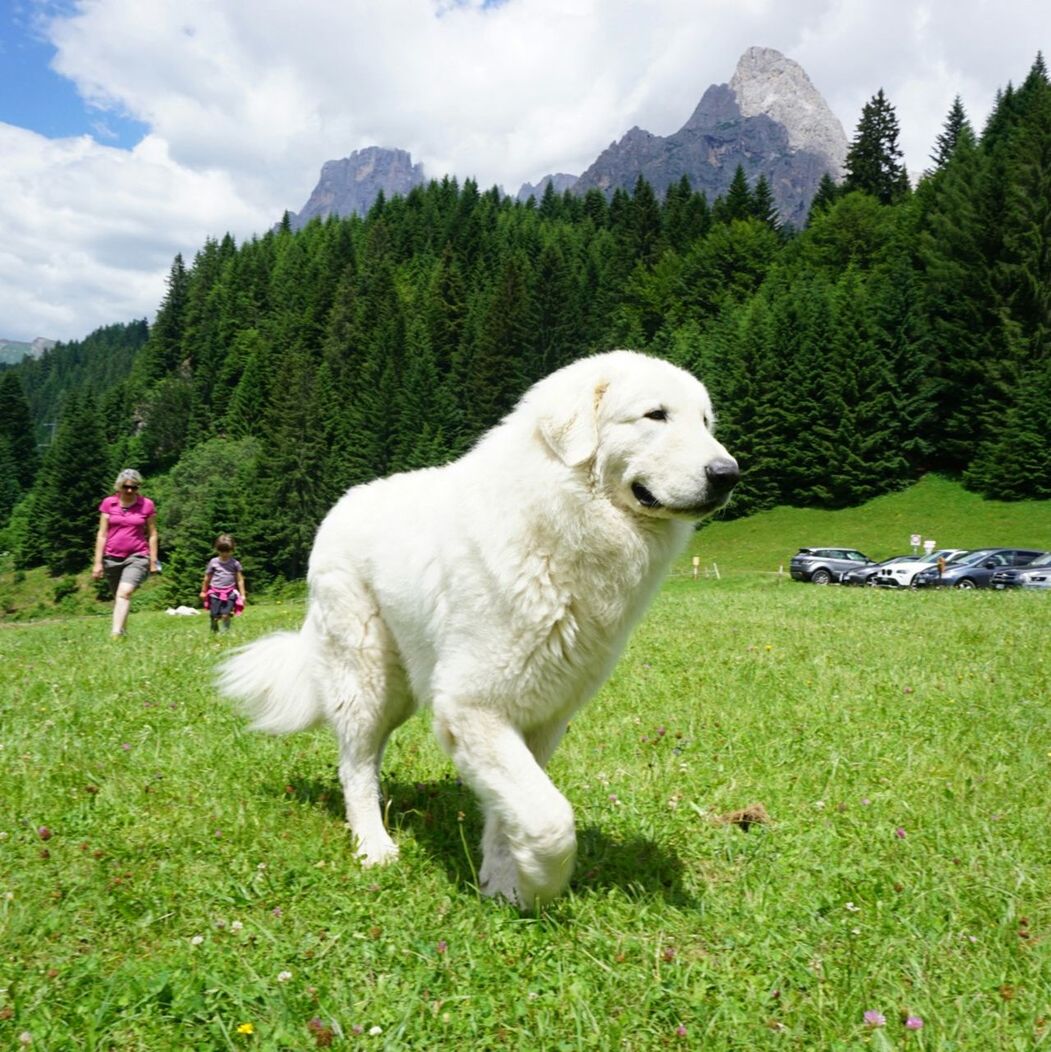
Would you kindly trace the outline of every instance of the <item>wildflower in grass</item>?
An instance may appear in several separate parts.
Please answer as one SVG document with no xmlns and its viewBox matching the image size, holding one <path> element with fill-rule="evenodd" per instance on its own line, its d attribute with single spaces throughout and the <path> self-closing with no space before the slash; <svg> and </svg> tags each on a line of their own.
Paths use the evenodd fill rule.
<svg viewBox="0 0 1051 1052">
<path fill-rule="evenodd" d="M 678 1037 L 683 1038 L 687 1036 L 687 1029 L 684 1024 L 680 1024 L 676 1027 L 675 1034 Z"/>
<path fill-rule="evenodd" d="M 448 948 L 446 940 L 442 939 L 438 941 L 438 942 L 436 947 L 438 954 L 445 954 Z"/>
<path fill-rule="evenodd" d="M 190 941 L 191 945 L 196 946 L 201 945 L 204 941 L 204 937 L 201 935 L 194 935 Z"/>
<path fill-rule="evenodd" d="M 40 826 L 37 831 L 38 835 L 41 840 L 49 840 L 53 834 L 49 827 L 45 826 Z"/>
<path fill-rule="evenodd" d="M 845 905 L 845 909 L 849 912 L 855 913 L 860 911 L 860 907 L 857 907 L 852 901 L 848 901 Z"/>
<path fill-rule="evenodd" d="M 120 748 L 124 751 L 129 751 L 131 748 L 131 743 L 122 743 Z"/>
<path fill-rule="evenodd" d="M 382 1035 L 383 1031 L 382 1027 L 375 1025 L 370 1028 L 369 1033 L 370 1036 L 378 1036 Z"/>
<path fill-rule="evenodd" d="M 275 918 L 280 918 L 282 915 L 282 909 L 279 907 L 274 907 L 271 912 Z"/>
<path fill-rule="evenodd" d="M 238 920 L 234 920 L 230 925 L 230 930 L 236 932 L 241 931 L 243 927 L 243 923 Z"/>
<path fill-rule="evenodd" d="M 33 1040 L 32 1034 L 27 1031 L 23 1031 L 19 1036 L 19 1041 L 21 1045 L 26 1046 L 30 1045 Z"/>
<path fill-rule="evenodd" d="M 886 1018 L 881 1012 L 874 1010 L 869 1010 L 864 1013 L 864 1022 L 869 1026 L 874 1028 L 883 1027 L 886 1022 Z"/>
<path fill-rule="evenodd" d="M 619 800 L 617 794 L 611 792 L 608 797 L 610 803 L 614 805 L 619 804 Z"/>
<path fill-rule="evenodd" d="M 360 1024 L 353 1024 L 350 1029 L 352 1034 L 356 1036 L 360 1036 L 364 1031 L 364 1027 Z"/>
<path fill-rule="evenodd" d="M 281 983 L 285 983 L 292 979 L 292 972 L 285 970 L 282 971 L 277 974 L 277 981 Z"/>
<path fill-rule="evenodd" d="M 900 826 L 895 829 L 894 834 L 896 838 L 902 839 L 906 838 L 906 830 Z"/>
<path fill-rule="evenodd" d="M 242 1035 L 250 1035 L 254 1034 L 254 1025 L 250 1022 L 245 1022 L 238 1025 L 236 1032 Z"/>
<path fill-rule="evenodd" d="M 909 1030 L 919 1030 L 923 1028 L 924 1022 L 922 1018 L 911 1014 L 907 1016 L 904 1026 Z"/>
<path fill-rule="evenodd" d="M 674 947 L 668 946 L 663 949 L 662 954 L 663 960 L 666 962 L 670 962 L 674 960 L 676 956 L 676 951 Z"/>
</svg>

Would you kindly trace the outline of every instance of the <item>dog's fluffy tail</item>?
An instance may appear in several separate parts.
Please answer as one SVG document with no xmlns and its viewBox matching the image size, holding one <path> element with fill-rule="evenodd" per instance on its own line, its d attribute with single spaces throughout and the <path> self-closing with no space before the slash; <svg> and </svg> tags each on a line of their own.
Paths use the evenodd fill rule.
<svg viewBox="0 0 1051 1052">
<path fill-rule="evenodd" d="M 306 632 L 286 632 L 265 636 L 239 649 L 221 664 L 217 677 L 217 686 L 222 694 L 237 701 L 252 721 L 253 729 L 280 735 L 306 729 L 321 721 L 323 715 L 320 701 L 312 675 L 312 652 Z"/>
</svg>

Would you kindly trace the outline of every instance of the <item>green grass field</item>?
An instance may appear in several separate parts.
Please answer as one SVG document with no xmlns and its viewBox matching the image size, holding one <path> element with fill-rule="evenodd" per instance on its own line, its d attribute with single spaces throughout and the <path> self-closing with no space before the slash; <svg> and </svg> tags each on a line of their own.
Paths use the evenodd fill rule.
<svg viewBox="0 0 1051 1052">
<path fill-rule="evenodd" d="M 819 537 L 795 537 L 789 511 L 775 512 L 764 543 L 752 519 L 701 530 L 697 550 L 730 571 L 722 580 L 669 579 L 607 686 L 573 724 L 550 769 L 576 810 L 581 851 L 570 893 L 535 917 L 479 897 L 474 885 L 480 815 L 419 717 L 398 732 L 387 754 L 383 781 L 402 858 L 381 871 L 359 868 L 344 830 L 333 739 L 324 730 L 276 740 L 248 733 L 210 689 L 213 666 L 225 647 L 302 619 L 302 604 L 251 607 L 227 641 L 210 639 L 205 620 L 136 609 L 127 641 L 111 644 L 103 616 L 0 625 L 0 1045 L 11 1048 L 132 1050 L 373 1048 L 378 1049 L 1011 1049 L 1051 1048 L 1051 673 L 1048 656 L 1051 596 L 1040 593 L 902 593 L 782 583 L 744 556 L 735 564 L 734 530 L 744 548 L 835 542 L 891 554 L 899 526 L 887 521 L 883 549 L 837 515 Z M 1051 543 L 1037 514 L 966 543 Z"/>
</svg>

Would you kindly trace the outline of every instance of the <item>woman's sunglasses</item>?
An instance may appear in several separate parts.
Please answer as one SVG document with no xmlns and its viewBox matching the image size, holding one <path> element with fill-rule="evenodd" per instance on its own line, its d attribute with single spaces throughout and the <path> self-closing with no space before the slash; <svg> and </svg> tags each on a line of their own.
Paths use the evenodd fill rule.
<svg viewBox="0 0 1051 1052">
<path fill-rule="evenodd" d="M 140 488 L 136 485 L 128 485 L 126 484 L 121 487 L 123 491 L 130 492 L 135 492 Z"/>
</svg>

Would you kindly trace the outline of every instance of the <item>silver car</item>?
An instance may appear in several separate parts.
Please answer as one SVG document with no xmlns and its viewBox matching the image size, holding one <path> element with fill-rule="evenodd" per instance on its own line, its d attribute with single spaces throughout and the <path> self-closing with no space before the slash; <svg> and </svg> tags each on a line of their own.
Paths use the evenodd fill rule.
<svg viewBox="0 0 1051 1052">
<path fill-rule="evenodd" d="M 790 575 L 794 580 L 807 581 L 817 584 L 827 584 L 831 582 L 840 582 L 845 573 L 868 566 L 875 566 L 875 562 L 856 549 L 825 547 L 802 547 L 790 560 Z"/>
</svg>

